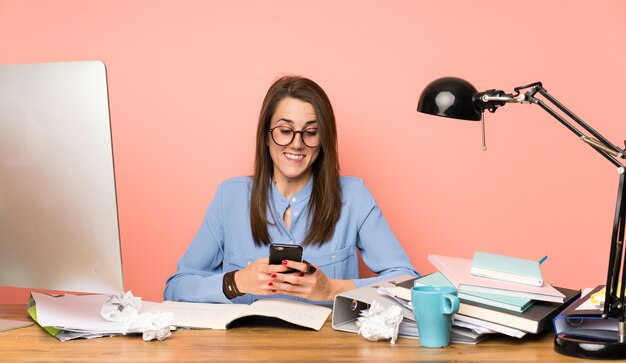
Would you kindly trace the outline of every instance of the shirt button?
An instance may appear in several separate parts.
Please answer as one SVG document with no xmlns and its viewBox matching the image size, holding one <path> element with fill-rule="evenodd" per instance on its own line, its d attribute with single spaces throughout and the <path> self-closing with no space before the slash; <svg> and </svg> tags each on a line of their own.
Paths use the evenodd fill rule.
<svg viewBox="0 0 626 363">
<path fill-rule="evenodd" d="M 294 216 L 297 217 L 299 216 L 299 212 L 295 211 L 297 212 L 294 212 Z"/>
<path fill-rule="evenodd" d="M 334 255 L 330 258 L 334 261 L 336 260 L 336 256 Z"/>
<path fill-rule="evenodd" d="M 294 196 L 291 200 L 292 203 L 295 203 L 297 200 Z"/>
<path fill-rule="evenodd" d="M 293 240 L 292 241 L 291 239 L 290 244 L 295 244 Z"/>
</svg>

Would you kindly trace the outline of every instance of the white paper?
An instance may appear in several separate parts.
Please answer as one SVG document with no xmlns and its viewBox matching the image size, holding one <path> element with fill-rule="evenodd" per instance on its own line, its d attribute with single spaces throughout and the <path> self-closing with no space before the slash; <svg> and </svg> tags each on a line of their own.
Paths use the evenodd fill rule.
<svg viewBox="0 0 626 363">
<path fill-rule="evenodd" d="M 142 303 L 141 302 L 141 297 L 135 297 L 130 290 L 125 293 L 121 293 L 110 296 L 108 302 L 101 307 L 101 316 L 108 321 L 125 322 L 136 319 L 140 312 Z"/>
<path fill-rule="evenodd" d="M 174 314 L 173 322 L 174 326 L 183 327 L 213 329 L 226 329 L 229 323 L 241 317 L 258 315 L 259 316 L 275 317 L 293 324 L 304 326 L 317 330 L 321 329 L 331 312 L 329 308 L 317 305 L 285 299 L 267 298 L 258 300 L 251 304 L 215 304 L 166 301 L 150 309 L 151 312 L 170 312 Z"/>
<path fill-rule="evenodd" d="M 390 343 L 394 344 L 397 339 L 400 325 L 403 319 L 401 308 L 397 305 L 392 305 L 387 308 L 380 306 L 378 301 L 374 300 L 368 310 L 362 310 L 356 324 L 359 328 L 358 333 L 370 341 L 376 341 L 390 339 Z"/>
<path fill-rule="evenodd" d="M 124 322 L 114 322 L 106 321 L 100 314 L 102 306 L 109 301 L 109 295 L 77 295 L 67 294 L 62 296 L 56 297 L 41 293 L 33 292 L 32 295 L 36 302 L 37 316 L 38 323 L 42 326 L 50 326 L 62 329 L 88 332 L 95 333 L 117 333 L 121 334 L 124 326 Z M 153 302 L 143 301 L 141 313 L 158 304 Z"/>
<path fill-rule="evenodd" d="M 148 312 L 149 313 L 142 313 L 135 316 L 124 322 L 123 334 L 130 332 L 141 332 L 144 341 L 150 341 L 155 339 L 160 341 L 167 338 L 172 334 L 170 332 L 173 320 L 173 313 L 165 312 L 152 313 Z"/>
<path fill-rule="evenodd" d="M 464 323 L 468 323 L 480 327 L 485 328 L 485 331 L 478 331 L 469 325 L 464 325 L 467 327 L 477 332 L 482 334 L 487 333 L 493 333 L 498 332 L 512 337 L 521 338 L 527 334 L 520 330 L 512 328 L 498 324 L 489 322 L 471 317 L 456 314 L 452 317 L 454 318 L 453 324 L 457 326 L 464 326 L 463 322 Z"/>
<path fill-rule="evenodd" d="M 578 306 L 577 306 L 575 310 L 579 311 L 580 310 L 594 310 L 598 312 L 598 313 L 602 313 L 604 306 L 603 301 L 604 303 L 604 299 L 602 297 L 602 304 L 598 305 L 592 303 L 591 300 L 591 296 L 589 296 L 589 295 L 593 289 L 594 288 L 585 288 L 582 293 L 580 299 L 585 301 Z"/>
<path fill-rule="evenodd" d="M 152 312 L 173 312 L 173 325 L 180 327 L 212 329 L 226 329 L 227 324 L 238 316 L 242 316 L 249 305 L 243 304 L 211 304 L 183 302 L 165 301 L 152 309 Z"/>
</svg>

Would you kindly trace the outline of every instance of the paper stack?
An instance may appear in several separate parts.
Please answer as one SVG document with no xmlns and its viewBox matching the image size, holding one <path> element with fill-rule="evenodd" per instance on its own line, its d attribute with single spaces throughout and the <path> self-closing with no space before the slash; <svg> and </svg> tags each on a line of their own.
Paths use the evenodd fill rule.
<svg viewBox="0 0 626 363">
<path fill-rule="evenodd" d="M 76 295 L 68 294 L 57 296 L 33 292 L 28 305 L 28 311 L 32 318 L 50 334 L 60 340 L 64 341 L 79 338 L 93 338 L 126 334 L 131 333 L 144 333 L 143 329 L 139 327 L 130 327 L 124 322 L 107 321 L 101 315 L 101 310 L 111 297 L 107 295 Z M 142 301 L 140 314 L 158 304 L 152 302 Z"/>
</svg>

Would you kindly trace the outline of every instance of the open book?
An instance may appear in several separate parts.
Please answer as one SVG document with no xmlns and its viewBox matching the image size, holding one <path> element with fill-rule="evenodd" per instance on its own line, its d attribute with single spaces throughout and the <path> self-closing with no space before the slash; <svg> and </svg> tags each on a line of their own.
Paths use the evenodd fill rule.
<svg viewBox="0 0 626 363">
<path fill-rule="evenodd" d="M 221 304 L 199 303 L 165 301 L 151 310 L 151 312 L 165 311 L 173 313 L 173 325 L 180 327 L 207 329 L 227 329 L 229 325 L 237 319 L 249 316 L 260 316 L 277 318 L 290 323 L 320 331 L 331 312 L 327 307 L 285 299 L 271 298 L 266 298 L 255 301 L 251 304 Z"/>
</svg>

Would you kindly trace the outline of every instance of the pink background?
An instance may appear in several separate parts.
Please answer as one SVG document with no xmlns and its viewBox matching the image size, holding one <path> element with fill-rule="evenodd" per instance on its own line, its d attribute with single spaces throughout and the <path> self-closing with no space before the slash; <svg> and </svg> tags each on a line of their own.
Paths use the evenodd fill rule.
<svg viewBox="0 0 626 363">
<path fill-rule="evenodd" d="M 0 0 L 0 64 L 100 59 L 108 66 L 109 87 L 126 289 L 147 300 L 161 301 L 164 284 L 195 232 L 218 183 L 227 177 L 251 174 L 257 116 L 264 93 L 275 78 L 286 73 L 302 74 L 318 82 L 329 94 L 337 114 L 342 173 L 364 178 L 417 269 L 424 274 L 435 270 L 425 259 L 429 253 L 471 258 L 474 251 L 480 250 L 536 259 L 549 255 L 543 269 L 546 280 L 562 286 L 579 288 L 604 283 L 618 178 L 615 168 L 537 106 L 509 105 L 487 116 L 488 152 L 481 151 L 480 124 L 426 116 L 415 111 L 421 89 L 433 79 L 450 74 L 467 79 L 480 90 L 496 88 L 512 91 L 513 87 L 539 81 L 558 99 L 619 146 L 626 137 L 623 100 L 626 81 L 626 2 L 622 1 L 362 1 L 122 1 L 36 1 Z M 0 287 L 0 303 L 25 303 L 29 290 Z"/>
</svg>

